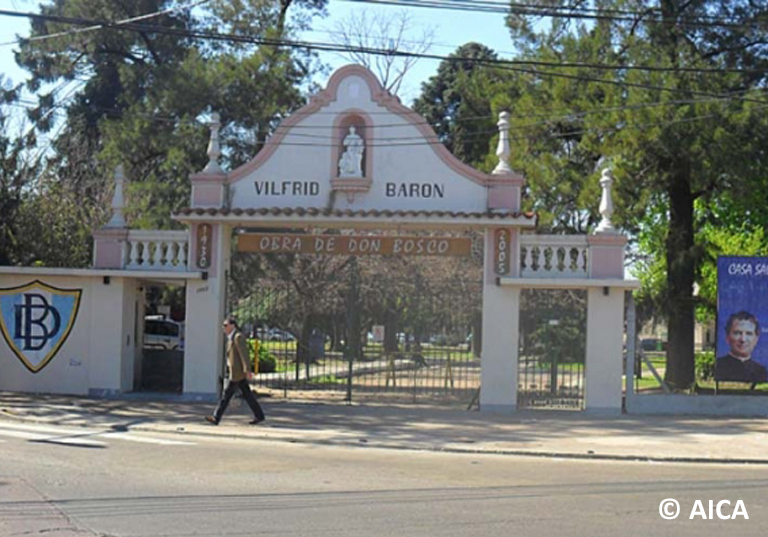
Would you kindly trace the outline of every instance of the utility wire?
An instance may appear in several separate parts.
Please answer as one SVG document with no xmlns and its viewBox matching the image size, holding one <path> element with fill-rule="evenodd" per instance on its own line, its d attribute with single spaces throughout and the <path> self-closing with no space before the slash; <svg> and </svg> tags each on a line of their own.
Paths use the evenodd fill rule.
<svg viewBox="0 0 768 537">
<path fill-rule="evenodd" d="M 182 30 L 161 26 L 129 23 L 118 28 L 136 32 L 152 32 L 192 38 L 234 42 L 277 47 L 304 48 L 309 50 L 338 51 L 348 52 L 353 51 L 377 55 L 424 58 L 443 61 L 458 62 L 472 61 L 477 64 L 490 66 L 519 73 L 544 77 L 556 77 L 577 80 L 583 82 L 593 82 L 624 87 L 632 87 L 641 89 L 706 97 L 722 97 L 716 93 L 613 80 L 519 67 L 521 65 L 544 65 L 554 68 L 563 67 L 559 64 L 528 60 L 506 60 L 457 57 L 364 47 L 354 47 L 276 39 L 267 39 L 231 34 Z M 635 69 L 648 71 L 703 72 L 695 68 L 668 68 L 645 66 L 613 66 L 605 64 L 565 64 L 572 67 L 630 70 Z M 101 22 L 82 19 L 34 14 L 0 10 L 0 15 L 5 15 L 53 20 L 73 24 L 89 24 Z M 715 73 L 732 72 L 748 73 L 753 72 L 763 73 L 765 71 L 714 69 Z M 766 101 L 744 98 L 745 102 L 767 103 Z"/>
<path fill-rule="evenodd" d="M 615 71 L 624 71 L 635 70 L 653 72 L 680 72 L 721 74 L 725 73 L 758 74 L 765 73 L 765 69 L 753 69 L 714 67 L 710 68 L 698 67 L 670 67 L 622 64 L 611 64 L 580 62 L 557 62 L 525 59 L 511 60 L 487 58 L 471 58 L 404 51 L 374 47 L 342 45 L 331 43 L 261 38 L 236 34 L 179 29 L 165 26 L 130 23 L 125 23 L 116 28 L 113 23 L 87 19 L 0 10 L 0 15 L 31 18 L 76 25 L 95 24 L 107 28 L 137 32 L 151 32 L 200 39 L 279 47 L 300 48 L 319 51 L 348 53 L 352 52 L 375 55 L 409 57 L 442 61 L 463 62 L 469 61 L 484 65 L 513 67 L 518 66 L 533 66 L 549 68 L 584 68 Z M 613 82 L 602 80 L 607 83 Z"/>
<path fill-rule="evenodd" d="M 669 106 L 708 104 L 721 102 L 725 103 L 735 100 L 741 100 L 737 95 L 718 98 L 662 101 L 591 108 L 587 110 L 574 110 L 567 108 L 552 109 L 550 113 L 528 114 L 510 114 L 511 119 L 526 119 L 535 118 L 543 120 L 529 125 L 545 124 L 558 121 L 570 121 L 584 119 L 587 115 L 600 114 Z M 127 114 L 157 122 L 203 126 L 207 124 L 203 121 L 193 119 L 189 120 L 171 116 L 137 112 L 133 110 L 90 105 L 89 108 L 103 112 L 107 117 L 123 118 Z M 327 125 L 305 125 L 299 124 L 288 127 L 278 124 L 276 130 L 309 137 L 316 137 L 315 135 L 301 134 L 295 131 L 306 130 L 329 130 Z M 377 130 L 423 125 L 435 128 L 440 124 L 423 120 L 418 122 L 398 123 L 377 123 L 372 126 Z M 289 117 L 308 117 L 318 115 L 337 115 L 337 112 L 304 112 L 298 111 L 286 114 L 285 118 L 265 118 L 265 121 L 281 121 Z M 479 121 L 495 121 L 496 117 L 492 115 L 482 115 L 455 118 L 450 121 L 454 123 L 467 123 Z M 30 100 L 20 99 L 18 105 L 11 103 L 12 105 L 32 109 L 39 107 L 38 103 Z M 367 114 L 391 115 L 391 112 L 375 112 L 371 111 Z M 483 131 L 490 134 L 498 131 Z"/>
<path fill-rule="evenodd" d="M 211 0 L 200 0 L 188 6 L 179 6 L 161 11 L 146 14 L 118 21 L 114 21 L 109 23 L 101 23 L 84 28 L 78 28 L 66 31 L 26 38 L 22 38 L 0 44 L 0 46 L 6 46 L 18 44 L 22 42 L 37 42 L 54 38 L 83 33 L 108 27 L 116 27 L 130 23 L 149 19 L 164 15 L 173 13 L 183 9 L 192 9 L 208 2 Z"/>
<path fill-rule="evenodd" d="M 517 4 L 513 3 L 505 5 L 493 2 L 483 2 L 464 0 L 443 1 L 439 0 L 346 0 L 353 2 L 380 5 L 434 9 L 442 9 L 481 13 L 496 13 L 514 15 L 619 22 L 635 22 L 640 18 L 646 18 L 651 22 L 666 23 L 665 19 L 659 18 L 660 10 L 649 10 L 645 12 L 625 12 L 633 16 L 626 16 L 622 14 L 610 14 L 606 11 L 598 9 L 589 11 L 569 9 L 564 6 L 537 6 L 529 4 Z M 678 17 L 671 21 L 675 26 L 709 28 L 714 27 L 735 28 L 744 29 L 747 24 L 766 23 L 766 18 L 739 20 L 732 20 L 714 19 L 709 16 L 688 19 Z"/>
</svg>

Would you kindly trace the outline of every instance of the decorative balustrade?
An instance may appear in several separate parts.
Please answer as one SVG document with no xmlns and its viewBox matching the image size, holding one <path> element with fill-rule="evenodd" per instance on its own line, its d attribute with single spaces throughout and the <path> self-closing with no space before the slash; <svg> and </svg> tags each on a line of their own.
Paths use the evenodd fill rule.
<svg viewBox="0 0 768 537">
<path fill-rule="evenodd" d="M 123 248 L 123 261 L 125 269 L 131 269 L 165 271 L 187 271 L 188 247 L 188 233 L 184 231 L 152 231 L 130 230 Z"/>
<path fill-rule="evenodd" d="M 588 248 L 587 237 L 582 235 L 524 235 L 520 237 L 520 247 L 521 277 L 528 278 L 588 278 Z"/>
</svg>

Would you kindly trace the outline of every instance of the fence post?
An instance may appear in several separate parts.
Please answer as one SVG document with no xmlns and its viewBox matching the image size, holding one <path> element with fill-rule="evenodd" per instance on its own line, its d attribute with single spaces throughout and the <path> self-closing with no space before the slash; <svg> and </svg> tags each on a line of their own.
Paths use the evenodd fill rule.
<svg viewBox="0 0 768 537">
<path fill-rule="evenodd" d="M 626 335 L 626 350 L 624 374 L 625 382 L 625 400 L 624 407 L 625 411 L 629 410 L 634 392 L 636 352 L 636 314 L 633 294 L 632 291 L 626 291 L 627 310 L 626 315 L 627 328 Z"/>
<path fill-rule="evenodd" d="M 348 363 L 348 373 L 346 399 L 348 403 L 352 403 L 352 387 L 354 366 L 354 362 L 359 359 L 360 341 L 360 330 L 359 299 L 359 270 L 356 257 L 352 256 L 350 264 L 351 276 L 351 283 L 347 300 L 347 341 Z"/>
</svg>

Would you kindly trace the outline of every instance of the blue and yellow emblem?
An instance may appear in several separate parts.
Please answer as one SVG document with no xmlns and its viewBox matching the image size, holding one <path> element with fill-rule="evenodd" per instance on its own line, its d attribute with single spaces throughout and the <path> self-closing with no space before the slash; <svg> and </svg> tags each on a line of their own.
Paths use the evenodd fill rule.
<svg viewBox="0 0 768 537">
<path fill-rule="evenodd" d="M 79 308 L 82 289 L 60 289 L 37 280 L 19 287 L 0 289 L 0 331 L 11 349 L 26 367 L 33 373 L 37 373 L 50 362 L 64 344 L 74 325 Z"/>
</svg>

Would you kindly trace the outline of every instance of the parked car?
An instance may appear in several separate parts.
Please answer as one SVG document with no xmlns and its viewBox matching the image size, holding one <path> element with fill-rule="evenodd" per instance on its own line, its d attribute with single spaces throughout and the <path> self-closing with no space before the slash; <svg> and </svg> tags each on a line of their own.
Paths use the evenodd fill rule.
<svg viewBox="0 0 768 537">
<path fill-rule="evenodd" d="M 167 350 L 175 350 L 183 348 L 183 329 L 180 323 L 167 319 L 161 316 L 154 315 L 145 317 L 143 348 Z"/>
<path fill-rule="evenodd" d="M 282 330 L 278 328 L 270 328 L 260 327 L 256 329 L 256 337 L 263 341 L 296 341 L 296 337 L 286 330 Z"/>
<path fill-rule="evenodd" d="M 667 346 L 666 342 L 660 339 L 656 338 L 644 338 L 640 340 L 640 348 L 644 351 L 666 351 Z"/>
</svg>

